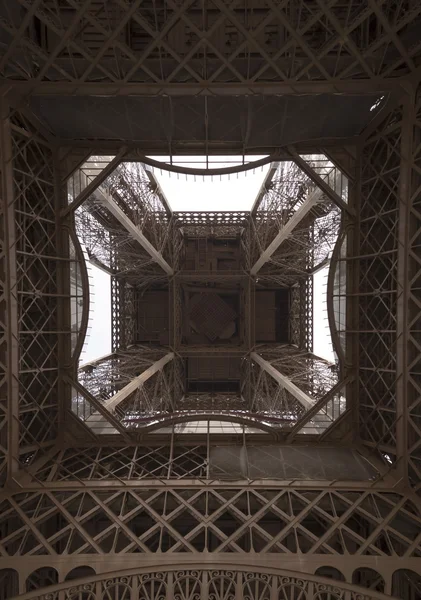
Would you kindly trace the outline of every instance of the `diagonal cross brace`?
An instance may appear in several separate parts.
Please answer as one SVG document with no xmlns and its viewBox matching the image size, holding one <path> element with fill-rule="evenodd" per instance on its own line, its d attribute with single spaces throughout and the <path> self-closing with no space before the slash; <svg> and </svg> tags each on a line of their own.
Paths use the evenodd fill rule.
<svg viewBox="0 0 421 600">
<path fill-rule="evenodd" d="M 65 217 L 71 212 L 77 209 L 82 203 L 86 201 L 93 192 L 108 178 L 119 165 L 127 151 L 123 146 L 113 160 L 91 181 L 65 209 L 63 209 L 62 216 Z"/>
<path fill-rule="evenodd" d="M 174 273 L 172 268 L 163 257 L 161 253 L 152 245 L 142 232 L 130 219 L 116 203 L 110 194 L 101 189 L 102 190 L 97 190 L 96 197 L 101 203 L 120 223 L 126 230 L 144 249 L 159 266 L 171 277 Z"/>
<path fill-rule="evenodd" d="M 325 200 L 325 196 L 320 189 L 316 189 L 296 211 L 286 224 L 282 228 L 269 245 L 262 253 L 249 272 L 252 276 L 256 275 L 261 268 L 269 261 L 271 257 L 285 240 L 291 235 L 293 231 L 309 212 L 315 206 Z"/>
<path fill-rule="evenodd" d="M 255 352 L 252 352 L 250 356 L 252 360 L 256 363 L 274 379 L 278 382 L 280 386 L 286 390 L 296 398 L 307 410 L 312 408 L 316 401 L 304 392 L 289 379 L 281 373 L 267 361 Z"/>
</svg>

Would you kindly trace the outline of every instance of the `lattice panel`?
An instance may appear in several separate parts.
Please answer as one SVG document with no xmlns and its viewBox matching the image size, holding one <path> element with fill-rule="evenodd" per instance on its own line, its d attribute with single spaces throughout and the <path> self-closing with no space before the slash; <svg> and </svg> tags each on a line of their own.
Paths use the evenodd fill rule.
<svg viewBox="0 0 421 600">
<path fill-rule="evenodd" d="M 408 209 L 409 209 L 408 254 L 407 271 L 406 275 L 408 288 L 407 302 L 408 332 L 407 355 L 408 406 L 407 433 L 408 468 L 410 480 L 419 491 L 421 484 L 421 346 L 420 341 L 421 319 L 421 181 L 421 91 L 418 89 L 413 126 L 413 136 L 411 158 L 411 185 Z"/>
<path fill-rule="evenodd" d="M 400 108 L 392 112 L 365 142 L 362 155 L 360 222 L 359 275 L 359 395 L 360 435 L 368 444 L 377 448 L 388 455 L 391 461 L 395 460 L 396 446 L 396 309 L 398 244 L 397 237 L 399 183 L 400 179 L 402 112 Z"/>
<path fill-rule="evenodd" d="M 54 155 L 48 145 L 33 132 L 29 123 L 23 116 L 16 113 L 12 117 L 12 124 L 16 126 L 12 134 L 14 198 L 16 228 L 17 282 L 20 378 L 20 444 L 24 452 L 26 448 L 36 448 L 55 439 L 57 432 L 58 398 L 58 344 L 59 334 L 57 301 L 59 253 L 56 234 L 56 197 L 54 185 Z"/>
<path fill-rule="evenodd" d="M 391 77 L 413 71 L 420 52 L 419 44 L 412 41 L 421 9 L 416 2 L 404 11 L 400 3 L 381 6 L 361 0 L 353 0 L 345 11 L 341 4 L 313 4 L 302 0 L 297 3 L 294 10 L 288 10 L 272 0 L 268 0 L 250 5 L 242 1 L 228 5 L 220 0 L 213 0 L 207 11 L 191 11 L 191 2 L 176 3 L 172 0 L 165 4 L 149 6 L 138 2 L 131 4 L 124 0 L 97 0 L 93 3 L 79 3 L 69 0 L 58 3 L 51 0 L 43 0 L 34 7 L 25 0 L 11 3 L 11 10 L 2 18 L 1 27 L 6 44 L 12 39 L 16 40 L 5 53 L 2 63 L 2 75 L 14 79 L 37 78 L 41 81 L 86 82 L 152 82 L 159 85 L 166 81 L 202 84 L 206 82 L 286 82 L 371 79 L 377 76 Z M 28 20 L 28 28 L 19 28 L 23 18 Z"/>
<path fill-rule="evenodd" d="M 94 554 L 105 552 L 125 553 L 138 552 L 142 553 L 251 552 L 290 554 L 309 554 L 421 557 L 418 532 L 421 524 L 419 509 L 403 494 L 388 492 L 268 489 L 226 487 L 206 490 L 202 488 L 155 489 L 151 488 L 109 489 L 101 487 L 65 491 L 51 490 L 21 493 L 2 501 L 0 522 L 3 555 Z"/>
</svg>

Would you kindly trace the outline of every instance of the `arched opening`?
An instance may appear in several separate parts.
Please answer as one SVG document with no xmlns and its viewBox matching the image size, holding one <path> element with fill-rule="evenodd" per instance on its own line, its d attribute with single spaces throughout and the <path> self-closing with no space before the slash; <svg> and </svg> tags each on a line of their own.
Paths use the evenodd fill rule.
<svg viewBox="0 0 421 600">
<path fill-rule="evenodd" d="M 352 583 L 373 590 L 384 592 L 385 586 L 385 582 L 382 576 L 375 570 L 370 568 L 363 567 L 355 570 L 352 576 Z"/>
<path fill-rule="evenodd" d="M 42 588 L 48 586 L 57 584 L 59 579 L 58 577 L 58 573 L 55 568 L 49 567 L 42 567 L 32 572 L 27 578 L 26 581 L 26 591 L 28 592 Z"/>
<path fill-rule="evenodd" d="M 403 600 L 419 600 L 421 597 L 421 576 L 412 570 L 406 569 L 401 569 L 394 572 L 392 579 L 392 595 L 402 599 Z"/>
<path fill-rule="evenodd" d="M 95 570 L 91 567 L 86 565 L 82 565 L 74 568 L 66 574 L 65 581 L 69 581 L 82 578 L 91 576 L 96 574 Z"/>
<path fill-rule="evenodd" d="M 17 572 L 13 569 L 0 569 L 0 600 L 6 600 L 19 594 L 19 576 Z"/>
<path fill-rule="evenodd" d="M 316 571 L 315 574 L 321 577 L 324 577 L 339 581 L 343 581 L 344 582 L 346 581 L 345 577 L 342 573 L 342 572 L 335 568 L 330 566 L 321 566 L 323 567 L 319 567 Z"/>
</svg>

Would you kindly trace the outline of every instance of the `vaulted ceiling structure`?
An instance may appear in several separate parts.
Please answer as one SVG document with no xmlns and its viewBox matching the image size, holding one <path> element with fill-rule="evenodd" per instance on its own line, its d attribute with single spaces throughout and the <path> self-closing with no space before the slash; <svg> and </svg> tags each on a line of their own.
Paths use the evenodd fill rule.
<svg viewBox="0 0 421 600">
<path fill-rule="evenodd" d="M 215 599 L 292 600 L 417 600 L 421 593 L 421 3 L 415 0 L 5 0 L 0 2 L 1 211 L 0 216 L 0 599 L 99 600 Z M 214 210 L 200 201 L 189 211 L 173 211 L 159 174 L 206 179 L 243 176 L 263 167 L 262 187 L 248 210 Z M 109 275 L 111 303 L 111 349 L 85 363 L 80 359 L 94 307 L 90 264 Z M 322 317 L 313 307 L 321 292 L 314 282 L 321 269 L 328 269 L 324 294 L 334 359 L 329 362 L 315 353 Z M 225 167 L 214 162 L 221 156 L 232 158 Z M 203 167 L 191 163 L 191 157 L 202 157 Z"/>
</svg>

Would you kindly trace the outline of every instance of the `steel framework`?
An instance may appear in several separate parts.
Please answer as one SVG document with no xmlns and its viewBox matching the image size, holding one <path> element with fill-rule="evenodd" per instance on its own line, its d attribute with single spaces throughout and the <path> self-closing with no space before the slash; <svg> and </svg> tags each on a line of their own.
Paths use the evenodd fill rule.
<svg viewBox="0 0 421 600">
<path fill-rule="evenodd" d="M 196 599 L 311 600 L 415 600 L 421 596 L 421 387 L 420 379 L 421 73 L 420 2 L 298 0 L 208 1 L 9 0 L 0 3 L 1 162 L 0 259 L 0 600 L 23 594 L 26 600 Z M 226 174 L 268 164 L 267 175 L 250 212 L 205 212 L 173 213 L 158 182 L 157 167 L 195 175 Z M 109 355 L 79 366 L 79 359 L 88 324 L 90 298 L 86 259 L 111 275 L 112 347 Z M 327 288 L 329 324 L 337 360 L 332 366 L 313 354 L 313 274 L 330 264 Z M 255 318 L 265 293 L 285 293 L 287 342 L 260 340 Z M 152 343 L 139 340 L 139 312 L 154 292 L 161 294 L 165 329 Z M 178 155 L 242 154 L 242 166 L 195 170 L 173 164 Z M 192 304 L 200 317 L 216 305 L 207 342 L 190 317 Z M 165 164 L 152 155 L 169 155 Z"/>
</svg>

